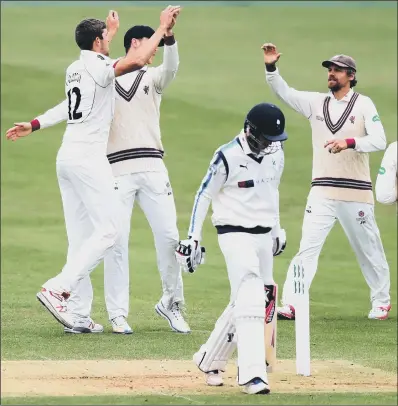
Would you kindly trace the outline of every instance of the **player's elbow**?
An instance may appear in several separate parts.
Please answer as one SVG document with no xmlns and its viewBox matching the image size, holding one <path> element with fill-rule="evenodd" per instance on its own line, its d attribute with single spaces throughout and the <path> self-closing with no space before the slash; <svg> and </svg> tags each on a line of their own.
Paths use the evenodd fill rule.
<svg viewBox="0 0 398 406">
<path fill-rule="evenodd" d="M 395 185 L 389 185 L 383 184 L 385 185 L 378 184 L 378 181 L 376 181 L 376 185 L 375 190 L 376 200 L 380 203 L 386 205 L 390 205 L 396 202 L 397 200 L 397 191 Z"/>
<path fill-rule="evenodd" d="M 397 200 L 397 194 L 395 193 L 376 192 L 376 200 L 380 203 L 385 205 L 389 205 L 394 204 Z"/>
<path fill-rule="evenodd" d="M 381 139 L 377 146 L 379 147 L 378 150 L 383 151 L 386 149 L 387 145 L 387 141 L 385 137 Z"/>
</svg>

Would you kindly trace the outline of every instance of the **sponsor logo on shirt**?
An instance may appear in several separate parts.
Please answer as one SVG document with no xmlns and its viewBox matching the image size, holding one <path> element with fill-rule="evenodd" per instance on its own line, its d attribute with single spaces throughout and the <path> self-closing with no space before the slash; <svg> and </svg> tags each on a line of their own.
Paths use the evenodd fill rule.
<svg viewBox="0 0 398 406">
<path fill-rule="evenodd" d="M 387 170 L 383 167 L 380 167 L 378 172 L 380 175 L 384 175 L 386 171 Z"/>
<path fill-rule="evenodd" d="M 320 121 L 324 121 L 324 118 L 320 116 L 316 116 L 316 119 Z"/>
<path fill-rule="evenodd" d="M 375 115 L 374 117 L 373 115 L 372 121 L 375 122 L 380 121 L 379 115 Z"/>
<path fill-rule="evenodd" d="M 249 188 L 254 187 L 254 181 L 252 180 L 247 180 L 245 181 L 239 181 L 238 183 L 238 187 L 241 188 Z"/>
</svg>

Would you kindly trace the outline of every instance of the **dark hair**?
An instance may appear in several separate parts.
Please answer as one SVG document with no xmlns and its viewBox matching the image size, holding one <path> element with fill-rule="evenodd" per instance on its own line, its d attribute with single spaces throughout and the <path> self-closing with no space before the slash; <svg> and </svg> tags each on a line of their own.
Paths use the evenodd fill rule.
<svg viewBox="0 0 398 406">
<path fill-rule="evenodd" d="M 350 88 L 352 88 L 356 86 L 357 82 L 356 75 L 356 71 L 352 69 L 347 69 L 346 71 L 348 76 L 354 75 L 354 79 L 350 81 Z"/>
<path fill-rule="evenodd" d="M 97 19 L 89 18 L 90 19 L 85 19 L 80 22 L 77 26 L 75 32 L 75 40 L 77 44 L 81 50 L 92 50 L 94 41 L 97 37 L 103 39 L 102 34 L 103 36 L 103 31 L 106 27 L 106 24 L 102 21 Z"/>
</svg>

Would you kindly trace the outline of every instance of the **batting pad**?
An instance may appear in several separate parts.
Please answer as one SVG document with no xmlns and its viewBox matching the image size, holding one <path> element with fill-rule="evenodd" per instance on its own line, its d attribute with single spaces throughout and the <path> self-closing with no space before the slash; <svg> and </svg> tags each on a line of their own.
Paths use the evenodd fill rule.
<svg viewBox="0 0 398 406">
<path fill-rule="evenodd" d="M 229 359 L 232 355 L 236 348 L 236 340 L 235 327 L 233 323 L 234 304 L 229 304 L 217 321 L 214 329 L 206 343 L 201 348 L 199 352 L 194 355 L 194 360 L 199 369 L 203 372 L 208 372 L 216 370 L 225 371 L 226 366 Z"/>
<path fill-rule="evenodd" d="M 253 274 L 247 276 L 242 282 L 238 290 L 235 305 L 235 320 L 238 337 L 237 343 L 238 353 L 238 381 L 239 385 L 244 385 L 255 378 L 259 378 L 268 383 L 267 377 L 265 355 L 264 326 L 265 314 L 264 309 L 265 297 L 263 281 L 259 276 Z"/>
</svg>

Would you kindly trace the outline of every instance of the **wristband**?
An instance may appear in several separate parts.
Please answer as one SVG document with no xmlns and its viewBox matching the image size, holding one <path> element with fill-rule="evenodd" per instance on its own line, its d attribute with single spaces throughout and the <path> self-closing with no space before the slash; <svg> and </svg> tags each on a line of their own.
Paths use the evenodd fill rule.
<svg viewBox="0 0 398 406">
<path fill-rule="evenodd" d="M 354 138 L 349 138 L 351 139 L 345 139 L 345 140 L 347 144 L 347 148 L 354 149 L 356 145 L 356 142 Z"/>
<path fill-rule="evenodd" d="M 164 44 L 168 46 L 174 45 L 176 41 L 175 42 L 175 38 L 174 35 L 170 35 L 172 36 L 164 36 L 163 41 L 164 39 Z"/>
<path fill-rule="evenodd" d="M 30 123 L 32 127 L 32 132 L 36 131 L 40 129 L 40 124 L 39 120 L 35 119 L 30 122 Z"/>
<path fill-rule="evenodd" d="M 276 65 L 274 64 L 265 64 L 265 65 L 267 72 L 274 72 L 276 69 Z"/>
</svg>

